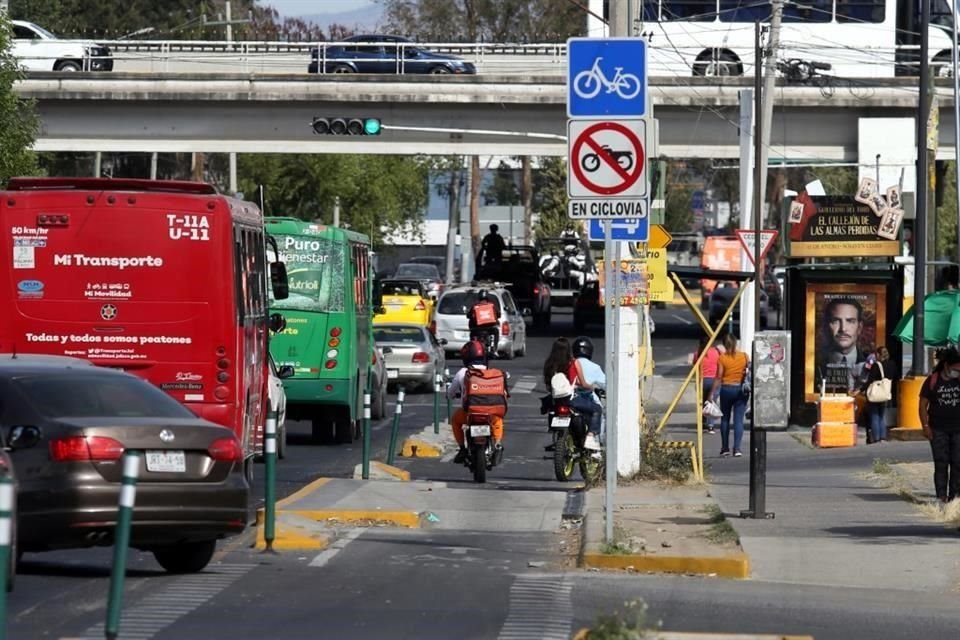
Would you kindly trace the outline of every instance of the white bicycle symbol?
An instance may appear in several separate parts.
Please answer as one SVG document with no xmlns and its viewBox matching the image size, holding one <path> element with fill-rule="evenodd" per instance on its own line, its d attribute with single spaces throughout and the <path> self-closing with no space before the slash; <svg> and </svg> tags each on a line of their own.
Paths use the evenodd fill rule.
<svg viewBox="0 0 960 640">
<path fill-rule="evenodd" d="M 640 92 L 641 86 L 639 79 L 636 75 L 622 72 L 623 67 L 615 67 L 615 74 L 613 80 L 608 80 L 600 67 L 602 56 L 595 59 L 591 69 L 582 71 L 574 77 L 573 90 L 582 99 L 592 99 L 600 93 L 601 88 L 606 87 L 606 93 L 615 93 L 624 100 L 634 99 Z"/>
</svg>

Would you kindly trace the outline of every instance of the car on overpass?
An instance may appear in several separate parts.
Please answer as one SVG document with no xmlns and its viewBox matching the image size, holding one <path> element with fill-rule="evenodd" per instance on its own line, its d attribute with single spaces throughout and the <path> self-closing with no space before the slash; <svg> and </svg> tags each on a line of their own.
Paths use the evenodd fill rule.
<svg viewBox="0 0 960 640">
<path fill-rule="evenodd" d="M 59 71 L 66 72 L 89 71 L 113 71 L 113 61 L 109 47 L 91 41 L 62 39 L 40 26 L 30 22 L 12 20 L 12 54 L 27 71 Z"/>
<path fill-rule="evenodd" d="M 342 41 L 322 45 L 311 49 L 311 61 L 308 66 L 308 73 L 320 73 L 322 60 L 322 73 L 429 74 L 439 75 L 458 74 L 465 75 L 476 74 L 476 65 L 455 56 L 432 52 L 403 37 L 379 34 L 365 34 L 352 36 Z"/>
</svg>

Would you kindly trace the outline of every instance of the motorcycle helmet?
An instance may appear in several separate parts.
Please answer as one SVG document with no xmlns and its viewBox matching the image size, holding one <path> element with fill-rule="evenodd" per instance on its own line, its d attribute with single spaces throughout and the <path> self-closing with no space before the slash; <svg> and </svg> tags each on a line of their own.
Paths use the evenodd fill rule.
<svg viewBox="0 0 960 640">
<path fill-rule="evenodd" d="M 485 350 L 480 341 L 476 339 L 472 339 L 461 348 L 461 358 L 464 366 L 473 366 L 485 363 Z"/>
<path fill-rule="evenodd" d="M 591 360 L 594 352 L 594 346 L 590 338 L 583 336 L 579 336 L 571 344 L 572 353 L 575 358 L 584 357 Z"/>
<path fill-rule="evenodd" d="M 477 296 L 477 300 L 483 302 L 487 301 L 489 300 L 488 293 L 485 289 L 481 289 L 478 293 Z"/>
</svg>

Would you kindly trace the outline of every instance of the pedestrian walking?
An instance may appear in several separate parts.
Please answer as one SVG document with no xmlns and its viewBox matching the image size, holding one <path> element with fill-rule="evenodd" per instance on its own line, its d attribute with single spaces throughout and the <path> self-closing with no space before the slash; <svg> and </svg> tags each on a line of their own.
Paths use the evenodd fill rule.
<svg viewBox="0 0 960 640">
<path fill-rule="evenodd" d="M 934 466 L 934 485 L 938 500 L 945 503 L 955 499 L 960 491 L 960 353 L 951 346 L 938 352 L 936 367 L 923 383 L 920 393 L 919 414 L 925 437 L 930 441 Z"/>
<path fill-rule="evenodd" d="M 737 338 L 731 333 L 727 333 L 723 340 L 725 352 L 719 356 L 717 371 L 711 391 L 710 398 L 713 402 L 718 396 L 722 413 L 721 422 L 721 457 L 730 456 L 729 434 L 732 421 L 734 434 L 733 457 L 742 457 L 741 447 L 748 394 L 744 389 L 749 365 L 749 359 L 746 353 L 737 350 Z"/>
<path fill-rule="evenodd" d="M 702 383 L 702 396 L 705 400 L 710 398 L 714 382 L 717 373 L 718 363 L 721 352 L 717 345 L 712 345 L 705 355 L 700 367 Z M 714 434 L 716 428 L 720 423 L 720 417 L 704 414 L 703 419 L 704 424 L 707 428 L 709 434 Z M 701 336 L 698 348 L 693 357 L 694 363 L 705 350 L 708 340 L 707 336 Z M 702 406 L 698 410 L 703 411 Z"/>
<path fill-rule="evenodd" d="M 898 371 L 896 365 L 892 360 L 889 352 L 884 346 L 880 346 L 867 360 L 859 387 L 856 391 L 857 395 L 862 395 L 865 401 L 864 410 L 868 444 L 887 441 L 887 433 L 885 417 L 887 403 L 891 398 L 892 382 L 898 378 Z"/>
</svg>

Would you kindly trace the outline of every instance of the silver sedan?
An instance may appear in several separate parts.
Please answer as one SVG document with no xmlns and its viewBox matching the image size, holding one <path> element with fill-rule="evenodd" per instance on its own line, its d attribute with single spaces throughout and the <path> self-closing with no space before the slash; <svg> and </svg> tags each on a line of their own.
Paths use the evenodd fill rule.
<svg viewBox="0 0 960 640">
<path fill-rule="evenodd" d="M 434 376 L 445 371 L 445 357 L 443 347 L 445 340 L 438 341 L 430 331 L 420 325 L 404 323 L 377 324 L 374 329 L 374 335 L 377 346 L 381 348 L 384 353 L 389 384 L 394 386 L 402 384 L 408 388 L 419 386 L 431 389 L 434 382 Z"/>
</svg>

